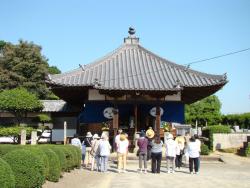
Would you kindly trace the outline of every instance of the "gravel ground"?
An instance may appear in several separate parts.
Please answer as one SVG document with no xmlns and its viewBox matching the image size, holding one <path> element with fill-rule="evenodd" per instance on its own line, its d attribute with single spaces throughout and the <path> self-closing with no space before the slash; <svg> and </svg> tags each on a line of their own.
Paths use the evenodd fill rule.
<svg viewBox="0 0 250 188">
<path fill-rule="evenodd" d="M 116 164 L 111 163 L 108 173 L 93 172 L 86 169 L 75 170 L 70 173 L 65 173 L 63 178 L 58 183 L 46 182 L 42 188 L 115 188 L 131 188 L 160 187 L 174 186 L 175 188 L 182 187 L 203 188 L 218 187 L 229 188 L 233 187 L 250 188 L 250 159 L 239 157 L 233 154 L 217 153 L 213 154 L 219 156 L 225 161 L 223 162 L 211 161 L 209 162 L 201 162 L 201 170 L 199 174 L 195 175 L 189 174 L 188 169 L 183 167 L 174 174 L 166 174 L 165 161 L 163 162 L 161 172 L 160 174 L 154 174 L 150 173 L 144 174 L 137 173 L 138 165 L 137 161 L 129 161 L 127 166 L 128 172 L 118 174 L 116 171 Z"/>
</svg>

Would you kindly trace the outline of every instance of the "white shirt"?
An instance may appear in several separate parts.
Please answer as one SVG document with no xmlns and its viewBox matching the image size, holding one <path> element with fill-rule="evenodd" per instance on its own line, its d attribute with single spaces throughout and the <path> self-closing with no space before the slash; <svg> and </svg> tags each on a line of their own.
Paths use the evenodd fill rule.
<svg viewBox="0 0 250 188">
<path fill-rule="evenodd" d="M 120 141 L 120 134 L 119 134 L 118 135 L 117 134 L 115 138 L 115 142 L 117 145 Z"/>
<path fill-rule="evenodd" d="M 110 154 L 111 147 L 109 141 L 105 140 L 100 140 L 99 145 L 100 156 L 109 156 Z"/>
<path fill-rule="evenodd" d="M 77 146 L 77 147 L 81 148 L 82 146 L 81 147 L 81 142 L 79 138 L 73 138 L 71 141 L 71 145 Z"/>
<path fill-rule="evenodd" d="M 187 150 L 190 158 L 198 158 L 200 156 L 199 151 L 200 150 L 199 146 L 197 142 L 189 142 Z"/>
<path fill-rule="evenodd" d="M 166 142 L 166 156 L 172 157 L 176 157 L 176 153 L 177 155 L 179 151 L 180 154 L 180 149 L 178 147 L 177 143 L 172 139 L 168 139 Z"/>
<path fill-rule="evenodd" d="M 201 151 L 201 141 L 198 139 L 197 139 L 194 141 L 198 144 L 199 150 L 200 153 Z"/>
<path fill-rule="evenodd" d="M 129 143 L 127 139 L 126 139 L 122 141 L 119 141 L 117 144 L 117 152 L 120 153 L 124 154 L 127 153 L 128 149 L 128 147 Z"/>
</svg>

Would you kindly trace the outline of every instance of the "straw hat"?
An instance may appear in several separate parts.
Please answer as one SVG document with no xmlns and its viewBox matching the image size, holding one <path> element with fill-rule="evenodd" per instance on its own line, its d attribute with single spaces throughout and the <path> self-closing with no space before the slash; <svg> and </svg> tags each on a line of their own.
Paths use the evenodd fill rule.
<svg viewBox="0 0 250 188">
<path fill-rule="evenodd" d="M 146 136 L 149 138 L 153 138 L 155 134 L 152 128 L 153 127 L 149 127 L 149 128 L 146 132 Z"/>
<path fill-rule="evenodd" d="M 98 134 L 94 134 L 93 137 L 93 139 L 99 139 L 100 138 Z"/>
<path fill-rule="evenodd" d="M 86 138 L 87 137 L 92 137 L 92 136 L 91 132 L 87 132 Z"/>
<path fill-rule="evenodd" d="M 124 134 L 120 134 L 120 141 L 124 141 L 126 139 L 126 135 Z"/>
</svg>

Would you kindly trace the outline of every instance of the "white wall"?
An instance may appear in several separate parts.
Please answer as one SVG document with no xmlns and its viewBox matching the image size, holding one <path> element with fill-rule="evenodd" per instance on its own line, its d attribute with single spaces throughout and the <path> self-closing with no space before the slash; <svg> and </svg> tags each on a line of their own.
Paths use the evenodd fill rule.
<svg viewBox="0 0 250 188">
<path fill-rule="evenodd" d="M 247 136 L 250 136 L 250 133 L 237 133 L 223 134 L 215 133 L 217 134 L 213 134 L 213 151 L 215 151 L 217 149 L 235 148 L 243 147 L 243 142 L 246 142 L 247 140 Z"/>
<path fill-rule="evenodd" d="M 64 130 L 62 129 L 52 129 L 52 142 L 60 141 L 64 141 Z M 72 136 L 76 133 L 76 129 L 67 129 L 67 138 L 68 136 L 70 137 L 74 137 Z"/>
</svg>

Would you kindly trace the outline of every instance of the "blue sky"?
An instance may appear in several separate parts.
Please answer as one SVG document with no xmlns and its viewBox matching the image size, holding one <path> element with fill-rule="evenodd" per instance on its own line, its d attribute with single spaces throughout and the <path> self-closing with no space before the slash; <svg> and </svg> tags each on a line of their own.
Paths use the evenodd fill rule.
<svg viewBox="0 0 250 188">
<path fill-rule="evenodd" d="M 146 48 L 163 57 L 179 64 L 185 64 L 197 60 L 207 58 L 226 53 L 243 49 L 250 47 L 250 0 L 215 0 L 203 1 L 195 0 L 184 1 L 176 0 L 170 1 L 166 0 L 142 1 L 129 0 L 123 1 L 108 0 L 104 1 L 90 0 L 39 0 L 35 1 L 31 0 L 0 0 L 0 40 L 3 40 L 15 43 L 20 39 L 31 41 L 42 46 L 44 55 L 48 58 L 50 65 L 55 65 L 64 72 L 78 67 L 78 64 L 87 64 L 104 55 L 121 45 L 124 37 L 128 36 L 127 31 L 129 26 L 135 27 L 141 44 Z M 214 60 L 192 65 L 192 69 L 214 74 L 222 74 L 227 72 L 229 82 L 223 89 L 216 93 L 222 103 L 222 113 L 237 113 L 250 112 L 250 51 L 246 51 L 241 53 Z"/>
</svg>

